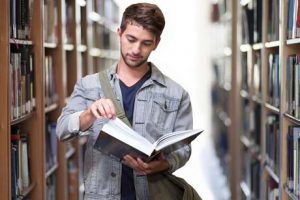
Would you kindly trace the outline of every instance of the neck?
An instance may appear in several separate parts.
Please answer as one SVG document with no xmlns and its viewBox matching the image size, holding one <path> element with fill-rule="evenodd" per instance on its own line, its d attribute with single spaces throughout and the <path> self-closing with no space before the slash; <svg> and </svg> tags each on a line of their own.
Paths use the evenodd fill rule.
<svg viewBox="0 0 300 200">
<path fill-rule="evenodd" d="M 146 74 L 149 69 L 149 67 L 148 63 L 146 63 L 141 66 L 134 68 L 128 66 L 123 62 L 119 61 L 118 63 L 117 72 L 119 78 L 125 85 L 130 86 L 134 85 L 137 82 Z"/>
</svg>

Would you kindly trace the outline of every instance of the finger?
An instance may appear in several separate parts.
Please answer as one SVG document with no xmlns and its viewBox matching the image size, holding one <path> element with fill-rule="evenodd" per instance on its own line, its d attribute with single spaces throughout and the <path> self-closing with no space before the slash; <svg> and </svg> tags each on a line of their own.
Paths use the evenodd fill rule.
<svg viewBox="0 0 300 200">
<path fill-rule="evenodd" d="M 98 118 L 102 118 L 101 117 L 98 111 L 96 106 L 92 105 L 90 108 L 90 111 L 94 117 Z"/>
<path fill-rule="evenodd" d="M 125 156 L 124 157 L 125 161 L 136 171 L 144 171 L 143 167 L 138 164 L 137 160 L 132 157 L 133 156 L 127 155 Z"/>
<path fill-rule="evenodd" d="M 139 166 L 146 170 L 147 169 L 151 166 L 150 165 L 142 160 L 141 158 L 137 158 L 137 162 Z"/>
<path fill-rule="evenodd" d="M 101 102 L 96 102 L 96 106 L 97 110 L 100 115 L 101 116 L 107 118 L 107 116 L 104 108 Z"/>
<path fill-rule="evenodd" d="M 110 111 L 111 115 L 112 113 L 112 117 L 113 119 L 116 115 L 116 112 L 114 104 L 112 100 L 110 99 L 106 99 L 107 101 L 106 102 L 109 107 Z"/>
<path fill-rule="evenodd" d="M 113 104 L 110 99 L 106 99 L 106 101 L 105 99 L 101 105 L 103 106 L 105 113 L 108 118 L 113 118 L 115 115 L 114 107 Z"/>
</svg>

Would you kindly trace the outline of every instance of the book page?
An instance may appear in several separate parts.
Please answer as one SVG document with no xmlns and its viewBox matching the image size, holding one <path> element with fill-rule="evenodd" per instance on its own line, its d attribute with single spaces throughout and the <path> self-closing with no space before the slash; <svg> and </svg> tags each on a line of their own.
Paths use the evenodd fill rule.
<svg viewBox="0 0 300 200">
<path fill-rule="evenodd" d="M 105 132 L 110 135 L 140 151 L 148 155 L 151 155 L 152 151 L 153 151 L 152 144 L 145 138 L 126 125 L 125 123 L 118 118 L 112 120 L 110 120 L 103 126 L 102 131 Z"/>
<path fill-rule="evenodd" d="M 179 146 L 177 147 L 173 147 L 175 148 L 173 149 L 178 148 L 184 144 L 188 144 L 189 143 L 197 137 L 203 130 L 199 129 L 194 129 L 196 130 L 186 130 L 173 132 L 166 134 L 161 137 L 154 143 L 153 144 L 153 149 L 154 147 L 156 151 L 160 151 L 165 148 L 169 146 L 174 144 L 175 145 L 178 143 L 182 143 L 177 145 Z"/>
</svg>

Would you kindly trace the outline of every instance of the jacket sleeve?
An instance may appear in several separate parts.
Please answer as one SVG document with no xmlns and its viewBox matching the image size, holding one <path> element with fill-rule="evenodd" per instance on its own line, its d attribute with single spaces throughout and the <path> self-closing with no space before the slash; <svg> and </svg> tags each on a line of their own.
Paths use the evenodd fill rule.
<svg viewBox="0 0 300 200">
<path fill-rule="evenodd" d="M 178 112 L 175 122 L 175 126 L 173 131 L 185 130 L 192 129 L 193 127 L 192 107 L 191 104 L 189 95 L 185 90 L 183 93 Z M 173 172 L 185 165 L 185 163 L 189 160 L 191 153 L 191 145 L 185 145 L 185 146 L 167 155 L 165 155 L 170 165 L 169 172 Z"/>
<path fill-rule="evenodd" d="M 80 131 L 79 124 L 79 117 L 82 112 L 86 109 L 86 99 L 84 96 L 84 91 L 85 91 L 82 83 L 82 79 L 80 79 L 76 84 L 74 88 L 74 90 L 67 104 L 63 109 L 61 114 L 57 121 L 56 133 L 58 138 L 63 141 L 71 139 L 81 134 Z"/>
</svg>

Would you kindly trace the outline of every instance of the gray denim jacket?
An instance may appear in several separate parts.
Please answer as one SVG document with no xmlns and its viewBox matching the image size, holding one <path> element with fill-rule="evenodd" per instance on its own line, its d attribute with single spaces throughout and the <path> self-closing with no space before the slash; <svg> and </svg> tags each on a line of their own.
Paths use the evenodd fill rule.
<svg viewBox="0 0 300 200">
<path fill-rule="evenodd" d="M 103 125 L 104 120 L 96 120 L 94 124 L 85 132 L 79 132 L 79 117 L 82 112 L 96 100 L 104 97 L 99 80 L 99 74 L 96 73 L 80 79 L 76 84 L 73 92 L 67 104 L 64 108 L 57 122 L 57 127 L 56 132 L 59 139 L 64 140 L 78 136 L 87 135 L 88 139 L 87 148 L 85 153 L 84 168 L 85 199 L 112 200 L 120 200 L 121 171 L 122 163 L 94 149 L 93 145 Z M 133 120 L 132 126 L 134 130 L 149 140 L 153 141 L 165 133 L 180 130 L 192 129 L 193 124 L 191 103 L 188 93 L 179 85 L 161 73 L 155 65 L 151 64 L 152 73 L 150 78 L 145 82 L 136 95 Z M 165 156 L 171 166 L 169 171 L 173 172 L 184 165 L 189 159 L 191 152 L 191 147 L 188 145 Z M 136 190 L 136 196 L 138 200 L 145 200 L 149 199 L 147 177 L 134 174 L 134 178 Z M 107 69 L 111 84 L 121 103 L 122 97 L 116 71 L 117 64 L 114 64 L 111 68 Z"/>
</svg>

